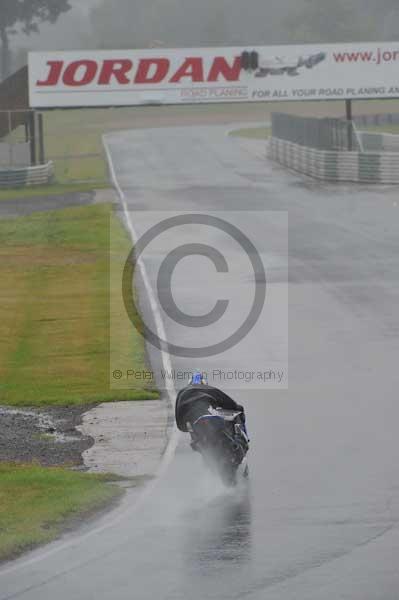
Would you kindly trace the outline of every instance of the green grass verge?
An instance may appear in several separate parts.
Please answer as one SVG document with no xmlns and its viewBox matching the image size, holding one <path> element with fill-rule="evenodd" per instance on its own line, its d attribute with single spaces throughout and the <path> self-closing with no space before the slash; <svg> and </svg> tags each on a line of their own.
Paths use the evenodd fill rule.
<svg viewBox="0 0 399 600">
<path fill-rule="evenodd" d="M 57 468 L 45 468 L 34 466 L 0 464 L 0 561 L 11 558 L 40 544 L 48 542 L 56 538 L 66 526 L 86 517 L 95 511 L 105 507 L 108 503 L 122 495 L 122 489 L 106 482 L 114 479 L 110 476 L 86 474 Z"/>
<path fill-rule="evenodd" d="M 390 125 L 388 124 L 384 124 L 386 125 L 376 126 L 358 126 L 359 131 L 366 131 L 374 133 L 382 133 L 399 134 L 399 124 L 394 124 Z"/>
<path fill-rule="evenodd" d="M 0 275 L 2 283 L 0 290 L 0 404 L 25 406 L 70 405 L 107 401 L 157 398 L 158 394 L 151 381 L 131 380 L 128 389 L 122 380 L 118 389 L 110 389 L 110 301 L 112 306 L 113 341 L 113 367 L 125 371 L 129 369 L 148 370 L 143 339 L 129 321 L 125 312 L 121 295 L 121 275 L 124 263 L 131 247 L 128 235 L 113 212 L 111 204 L 100 204 L 95 206 L 72 208 L 34 214 L 30 216 L 0 221 Z M 112 230 L 112 247 L 110 252 L 110 222 Z"/>
<path fill-rule="evenodd" d="M 43 186 L 31 186 L 33 187 L 6 189 L 0 190 L 0 200 L 7 200 L 22 199 L 34 197 L 40 197 L 52 195 L 61 195 L 71 193 L 88 192 L 93 190 L 93 184 L 89 183 L 77 183 L 75 184 L 54 184 Z M 108 188 L 110 184 L 103 183 L 96 185 L 96 189 L 101 189 Z"/>
<path fill-rule="evenodd" d="M 240 137 L 252 139 L 265 139 L 271 136 L 271 129 L 268 127 L 259 127 L 257 128 L 244 128 L 236 130 L 230 132 L 230 136 L 235 137 Z"/>
<path fill-rule="evenodd" d="M 72 111 L 52 111 L 45 113 L 44 122 L 45 146 L 46 158 L 54 161 L 55 167 L 55 179 L 58 184 L 84 183 L 90 184 L 92 188 L 104 185 L 108 179 L 107 165 L 102 142 L 102 134 L 112 128 L 112 111 L 96 110 L 74 110 Z"/>
</svg>

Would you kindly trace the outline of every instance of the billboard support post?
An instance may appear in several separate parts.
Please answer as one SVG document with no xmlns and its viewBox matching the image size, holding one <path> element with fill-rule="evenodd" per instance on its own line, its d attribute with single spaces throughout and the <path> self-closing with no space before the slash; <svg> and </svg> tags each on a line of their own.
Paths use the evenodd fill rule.
<svg viewBox="0 0 399 600">
<path fill-rule="evenodd" d="M 346 116 L 348 131 L 348 151 L 352 151 L 353 148 L 352 139 L 353 124 L 352 123 L 353 118 L 352 109 L 352 100 L 348 99 L 345 100 L 346 110 Z"/>
<path fill-rule="evenodd" d="M 45 158 L 44 137 L 44 125 L 43 120 L 44 122 L 43 114 L 39 112 L 38 117 L 39 139 L 39 164 L 44 165 L 45 163 Z"/>
<path fill-rule="evenodd" d="M 30 141 L 30 152 L 31 166 L 36 166 L 36 118 L 35 120 L 36 115 L 35 111 L 31 111 L 29 115 L 29 119 Z"/>
</svg>

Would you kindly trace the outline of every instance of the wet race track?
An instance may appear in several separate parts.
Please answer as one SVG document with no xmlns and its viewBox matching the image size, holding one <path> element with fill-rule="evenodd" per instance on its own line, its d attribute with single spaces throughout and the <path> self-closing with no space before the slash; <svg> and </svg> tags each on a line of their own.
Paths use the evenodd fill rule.
<svg viewBox="0 0 399 600">
<path fill-rule="evenodd" d="M 249 485 L 228 492 L 204 469 L 199 459 L 181 439 L 173 459 L 160 479 L 137 505 L 131 493 L 120 508 L 80 535 L 70 536 L 0 570 L 0 598 L 76 600 L 230 599 L 311 600 L 398 600 L 399 510 L 398 426 L 399 274 L 399 194 L 395 188 L 326 185 L 306 180 L 269 162 L 260 144 L 226 137 L 223 127 L 125 132 L 107 137 L 119 185 L 124 193 L 138 236 L 150 226 L 147 211 L 215 211 L 242 213 L 242 225 L 269 267 L 267 315 L 260 319 L 247 338 L 230 351 L 221 368 L 266 364 L 283 369 L 286 350 L 289 357 L 289 387 L 237 385 L 234 396 L 246 406 L 251 441 Z M 193 287 L 183 285 L 191 268 L 184 263 L 176 274 L 176 298 L 189 313 Z M 192 359 L 170 356 L 173 368 L 211 368 L 221 357 Z M 197 289 L 193 314 L 204 314 L 212 307 Z M 244 295 L 241 280 L 231 304 L 237 313 L 244 312 Z M 151 283 L 160 258 L 154 250 L 146 265 Z M 250 226 L 249 211 L 267 211 L 264 222 Z M 179 340 L 179 327 L 165 319 L 166 335 Z M 289 344 L 284 331 L 287 276 L 288 280 Z M 289 271 L 287 275 L 284 237 L 288 212 Z M 264 328 L 278 320 L 279 327 L 273 330 L 274 348 Z M 161 360 L 156 349 L 150 353 L 154 365 Z M 204 333 L 198 330 L 198 345 L 204 344 Z M 228 252 L 228 240 L 220 240 L 221 248 Z"/>
</svg>

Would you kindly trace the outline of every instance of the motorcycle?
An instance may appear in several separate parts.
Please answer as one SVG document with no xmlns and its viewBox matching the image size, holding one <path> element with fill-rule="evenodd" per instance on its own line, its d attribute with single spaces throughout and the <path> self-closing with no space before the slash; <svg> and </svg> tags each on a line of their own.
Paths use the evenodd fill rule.
<svg viewBox="0 0 399 600">
<path fill-rule="evenodd" d="M 190 426 L 189 430 L 191 437 L 191 447 L 200 453 L 211 470 L 219 475 L 226 486 L 231 487 L 236 486 L 238 473 L 241 469 L 244 479 L 249 477 L 249 469 L 245 459 L 249 448 L 249 440 L 243 425 L 242 412 L 232 411 L 219 408 L 210 410 L 210 414 L 201 416 Z"/>
</svg>

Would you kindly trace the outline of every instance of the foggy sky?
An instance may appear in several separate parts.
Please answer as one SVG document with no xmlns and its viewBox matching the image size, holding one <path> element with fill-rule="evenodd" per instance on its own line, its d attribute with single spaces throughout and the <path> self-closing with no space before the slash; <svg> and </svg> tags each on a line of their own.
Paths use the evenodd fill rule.
<svg viewBox="0 0 399 600">
<path fill-rule="evenodd" d="M 397 39 L 399 30 L 399 3 L 395 0 L 381 0 L 377 3 L 372 0 L 71 0 L 73 9 L 61 17 L 55 25 L 42 24 L 39 34 L 27 36 L 20 34 L 11 37 L 13 49 L 53 49 L 146 47 L 159 40 L 164 46 L 241 45 L 287 43 L 302 41 L 346 41 L 386 39 Z M 324 24 L 315 20 L 311 22 L 307 19 L 296 24 L 297 16 L 307 5 L 311 15 L 322 7 L 321 12 Z M 339 12 L 340 3 L 354 11 L 349 23 L 333 22 Z"/>
<path fill-rule="evenodd" d="M 37 50 L 78 48 L 87 45 L 82 38 L 90 33 L 90 26 L 89 15 L 92 8 L 99 4 L 103 0 L 69 0 L 72 8 L 69 12 L 61 16 L 55 25 L 46 24 L 40 25 L 40 33 L 27 36 L 21 33 L 11 37 L 11 43 L 14 48 L 22 47 L 23 48 Z"/>
</svg>

